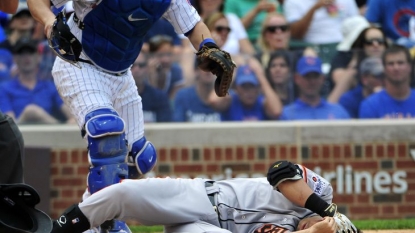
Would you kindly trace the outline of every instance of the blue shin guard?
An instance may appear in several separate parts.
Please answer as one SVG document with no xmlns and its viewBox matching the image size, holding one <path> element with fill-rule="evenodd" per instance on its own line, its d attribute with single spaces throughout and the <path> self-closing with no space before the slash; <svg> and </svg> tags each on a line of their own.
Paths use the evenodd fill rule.
<svg viewBox="0 0 415 233">
<path fill-rule="evenodd" d="M 157 161 L 157 155 L 156 150 L 153 144 L 149 140 L 148 142 L 144 136 L 141 139 L 133 143 L 131 151 L 129 157 L 129 177 L 136 178 L 147 173 L 153 169 Z"/>
</svg>

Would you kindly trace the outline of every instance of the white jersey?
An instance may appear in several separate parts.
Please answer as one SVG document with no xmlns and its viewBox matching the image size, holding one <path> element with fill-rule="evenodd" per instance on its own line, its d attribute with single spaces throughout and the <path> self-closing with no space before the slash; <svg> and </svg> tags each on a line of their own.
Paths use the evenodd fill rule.
<svg viewBox="0 0 415 233">
<path fill-rule="evenodd" d="M 209 232 L 221 232 L 225 233 L 236 232 L 251 233 L 267 225 L 272 225 L 280 227 L 281 231 L 294 231 L 301 219 L 316 214 L 309 210 L 294 205 L 279 192 L 273 189 L 265 178 L 243 178 L 217 181 L 210 187 L 205 186 L 206 179 L 192 179 L 148 178 L 139 180 L 125 180 L 120 183 L 108 187 L 94 194 L 82 202 L 79 206 L 93 227 L 98 226 L 104 221 L 115 217 L 122 220 L 133 219 L 144 225 L 165 225 L 165 233 L 182 232 L 202 233 Z M 313 190 L 327 202 L 331 204 L 332 196 L 332 187 L 326 180 L 310 170 L 303 168 L 304 179 L 312 190 Z M 214 194 L 217 212 L 210 201 L 207 194 Z"/>
<path fill-rule="evenodd" d="M 81 66 L 81 70 L 57 57 L 52 72 L 56 86 L 61 96 L 70 109 L 81 129 L 84 124 L 85 116 L 92 111 L 105 108 L 114 109 L 126 123 L 126 137 L 129 143 L 130 149 L 132 144 L 144 136 L 144 124 L 141 99 L 139 95 L 133 78 L 129 68 L 121 75 L 117 76 L 109 74 L 107 70 L 100 67 L 83 52 L 79 58 L 90 61 L 96 65 L 80 62 L 77 63 Z M 185 33 L 192 29 L 200 20 L 200 17 L 187 0 L 172 0 L 167 10 L 163 13 L 162 17 L 166 18 L 174 27 L 177 33 Z M 82 21 L 102 0 L 79 0 L 73 2 L 73 8 L 78 18 Z M 74 34 L 78 40 L 82 42 L 82 31 L 74 21 L 74 14 L 72 14 L 67 22 L 72 34 Z M 65 5 L 69 0 L 52 0 L 52 3 L 58 8 Z"/>
</svg>

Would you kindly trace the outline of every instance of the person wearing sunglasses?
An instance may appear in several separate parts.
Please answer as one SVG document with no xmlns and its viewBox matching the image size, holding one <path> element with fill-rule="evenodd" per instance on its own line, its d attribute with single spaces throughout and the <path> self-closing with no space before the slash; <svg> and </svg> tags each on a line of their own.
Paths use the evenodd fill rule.
<svg viewBox="0 0 415 233">
<path fill-rule="evenodd" d="M 360 75 L 358 67 L 365 58 L 370 57 L 380 58 L 388 46 L 388 44 L 384 33 L 381 29 L 369 25 L 364 18 L 360 20 L 352 20 L 346 21 L 349 28 L 356 28 L 353 30 L 361 30 L 361 33 L 351 32 L 349 33 L 352 34 L 358 35 L 354 41 L 350 39 L 339 45 L 345 45 L 337 48 L 343 51 L 338 51 L 331 63 L 331 69 L 329 73 L 328 82 L 329 88 L 330 90 L 327 98 L 329 102 L 336 103 L 343 94 L 360 83 L 359 79 Z"/>
<path fill-rule="evenodd" d="M 223 49 L 227 51 L 231 54 L 236 54 L 240 53 L 247 54 L 254 54 L 255 52 L 254 47 L 248 38 L 247 32 L 242 23 L 240 18 L 236 14 L 229 12 L 225 13 L 223 12 L 224 4 L 225 0 L 194 0 L 193 4 L 195 8 L 203 19 L 206 20 L 210 16 L 215 13 L 220 12 L 224 13 L 229 23 L 229 27 L 232 29 L 229 32 L 228 39 L 223 46 Z"/>
<path fill-rule="evenodd" d="M 207 18 L 205 19 L 205 23 L 208 27 L 211 32 L 213 38 L 219 47 L 222 48 L 225 44 L 229 38 L 229 34 L 231 30 L 228 19 L 226 17 L 223 13 L 217 12 L 211 15 Z"/>
</svg>

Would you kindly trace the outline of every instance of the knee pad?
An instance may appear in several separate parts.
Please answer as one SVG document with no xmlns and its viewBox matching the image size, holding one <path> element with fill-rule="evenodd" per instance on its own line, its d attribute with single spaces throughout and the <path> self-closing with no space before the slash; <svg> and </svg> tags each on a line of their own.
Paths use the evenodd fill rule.
<svg viewBox="0 0 415 233">
<path fill-rule="evenodd" d="M 268 181 L 276 190 L 278 185 L 282 182 L 286 180 L 297 180 L 302 179 L 302 174 L 299 168 L 294 164 L 288 161 L 278 161 L 273 164 L 270 167 L 268 171 L 267 178 Z"/>
<path fill-rule="evenodd" d="M 85 130 L 87 135 L 89 154 L 88 152 L 89 161 L 91 165 L 90 172 L 88 176 L 88 184 L 90 192 L 93 193 L 112 184 L 117 183 L 122 179 L 128 178 L 128 166 L 126 162 L 127 153 L 128 153 L 127 141 L 125 137 L 125 126 L 124 122 L 113 110 L 107 109 L 101 109 L 92 112 L 86 116 Z"/>
<path fill-rule="evenodd" d="M 157 155 L 156 150 L 153 144 L 149 141 L 147 141 L 145 137 L 144 137 L 139 140 L 133 143 L 129 158 L 129 167 L 130 165 L 129 174 L 130 178 L 139 176 L 147 173 L 153 169 L 157 161 Z M 134 166 L 135 169 L 130 167 Z"/>
</svg>

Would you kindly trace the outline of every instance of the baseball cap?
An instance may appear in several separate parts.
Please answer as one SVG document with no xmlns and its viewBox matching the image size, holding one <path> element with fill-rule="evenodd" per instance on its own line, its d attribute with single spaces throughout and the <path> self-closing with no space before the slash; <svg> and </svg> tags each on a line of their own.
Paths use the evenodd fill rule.
<svg viewBox="0 0 415 233">
<path fill-rule="evenodd" d="M 342 24 L 341 29 L 343 37 L 342 41 L 338 44 L 337 49 L 337 50 L 342 51 L 349 51 L 356 40 L 363 30 L 370 27 L 370 25 L 366 18 L 360 15 L 355 15 L 357 16 L 352 16 L 345 19 Z"/>
<path fill-rule="evenodd" d="M 25 51 L 33 52 L 33 53 L 37 51 L 37 42 L 32 39 L 28 37 L 21 37 L 12 48 L 12 52 L 15 54 L 19 54 Z"/>
<path fill-rule="evenodd" d="M 239 66 L 237 70 L 235 84 L 238 85 L 246 84 L 247 83 L 252 84 L 256 86 L 260 84 L 259 83 L 256 76 L 252 70 L 248 65 L 241 65 L 243 66 Z"/>
<path fill-rule="evenodd" d="M 306 57 L 301 57 L 297 63 L 296 70 L 299 74 L 303 76 L 311 72 L 316 72 L 320 74 L 322 74 L 323 73 L 322 68 L 322 62 L 320 58 L 316 57 L 304 56 Z"/>
<path fill-rule="evenodd" d="M 361 74 L 369 74 L 375 76 L 379 76 L 383 74 L 384 70 L 383 63 L 382 65 L 382 60 L 379 58 L 371 57 L 367 57 L 369 58 L 365 58 L 361 63 L 359 68 Z"/>
</svg>

